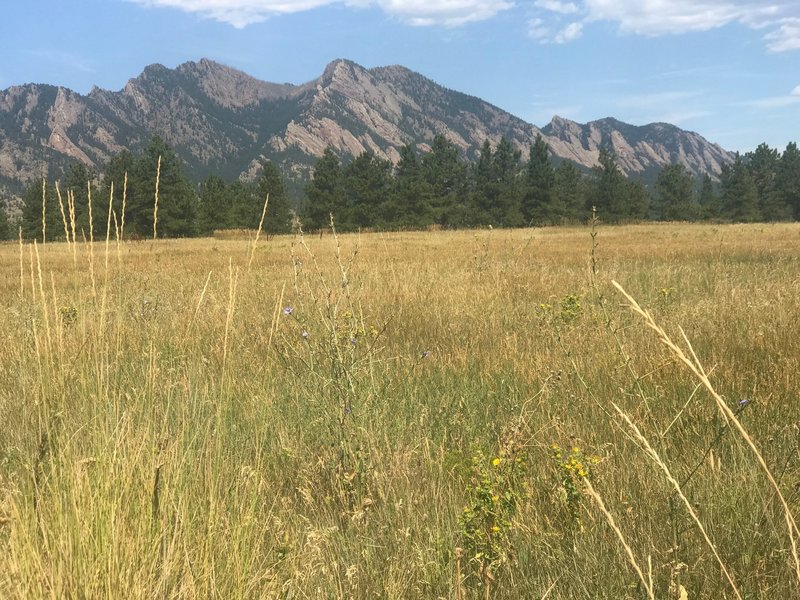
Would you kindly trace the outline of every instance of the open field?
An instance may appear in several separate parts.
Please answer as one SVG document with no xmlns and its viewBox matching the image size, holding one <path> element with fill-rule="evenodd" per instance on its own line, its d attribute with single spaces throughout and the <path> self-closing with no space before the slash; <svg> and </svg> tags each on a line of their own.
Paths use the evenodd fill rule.
<svg viewBox="0 0 800 600">
<path fill-rule="evenodd" d="M 800 505 L 800 225 L 649 225 L 598 228 L 595 249 L 589 228 L 285 237 L 258 241 L 218 239 L 0 247 L 0 598 L 551 598 L 788 598 L 800 596 L 797 516 Z M 693 360 L 679 329 L 684 330 L 719 397 L 714 396 L 610 283 L 615 279 Z"/>
</svg>

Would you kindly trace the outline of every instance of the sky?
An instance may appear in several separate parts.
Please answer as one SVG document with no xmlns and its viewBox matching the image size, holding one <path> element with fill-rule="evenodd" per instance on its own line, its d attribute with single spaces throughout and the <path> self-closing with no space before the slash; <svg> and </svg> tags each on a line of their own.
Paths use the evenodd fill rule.
<svg viewBox="0 0 800 600">
<path fill-rule="evenodd" d="M 698 133 L 729 150 L 747 152 L 764 142 L 782 151 L 789 141 L 800 142 L 800 0 L 3 0 L 0 24 L 0 89 L 31 82 L 61 85 L 86 94 L 94 85 L 118 91 L 149 64 L 158 63 L 173 68 L 186 61 L 210 58 L 267 81 L 301 83 L 317 78 L 332 59 L 347 58 L 367 67 L 401 64 L 449 88 L 477 96 L 541 127 L 556 115 L 583 123 L 610 116 L 637 125 L 664 121 Z"/>
</svg>

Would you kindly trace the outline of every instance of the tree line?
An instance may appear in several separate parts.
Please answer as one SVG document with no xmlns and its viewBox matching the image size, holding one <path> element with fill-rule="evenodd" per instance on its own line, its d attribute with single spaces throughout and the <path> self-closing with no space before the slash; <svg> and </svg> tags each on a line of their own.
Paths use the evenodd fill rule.
<svg viewBox="0 0 800 600">
<path fill-rule="evenodd" d="M 277 167 L 269 161 L 263 161 L 260 175 L 253 183 L 227 182 L 212 174 L 198 186 L 191 183 L 183 173 L 180 159 L 172 148 L 159 138 L 154 136 L 142 152 L 136 155 L 128 151 L 123 151 L 111 158 L 101 169 L 102 178 L 92 169 L 81 163 L 72 164 L 59 184 L 37 179 L 24 192 L 19 226 L 25 239 L 49 240 L 66 238 L 65 221 L 69 230 L 75 222 L 75 232 L 78 239 L 104 238 L 111 214 L 111 236 L 115 237 L 117 230 L 128 239 L 160 237 L 188 237 L 208 235 L 219 229 L 254 229 L 258 227 L 265 199 L 269 193 L 269 218 L 265 219 L 264 228 L 268 233 L 290 232 L 291 210 L 285 183 Z M 157 182 L 158 186 L 158 213 L 154 211 Z M 15 234 L 11 227 L 6 223 L 6 234 Z M 70 206 L 75 208 L 70 216 Z"/>
<path fill-rule="evenodd" d="M 155 136 L 138 156 L 123 150 L 102 167 L 102 177 L 81 163 L 71 166 L 57 190 L 54 184 L 38 180 L 25 190 L 20 226 L 26 239 L 42 239 L 43 233 L 49 240 L 65 236 L 61 209 L 74 197 L 76 231 L 88 239 L 101 230 L 104 236 L 110 199 L 117 229 L 122 226 L 122 202 L 125 197 L 124 236 L 152 237 L 157 171 L 159 208 L 157 228 L 159 237 L 205 236 L 218 229 L 257 228 L 265 198 L 269 193 L 269 211 L 263 227 L 269 233 L 287 233 L 298 220 L 307 231 L 326 228 L 333 214 L 338 229 L 345 231 L 364 229 L 400 229 L 539 226 L 584 222 L 593 206 L 606 223 L 648 220 L 707 220 L 741 222 L 800 220 L 800 152 L 793 142 L 781 153 L 765 144 L 723 166 L 717 183 L 707 174 L 698 180 L 679 163 L 663 167 L 651 187 L 624 175 L 613 152 L 601 147 L 597 165 L 587 174 L 570 162 L 556 160 L 541 135 L 530 145 L 528 160 L 504 137 L 494 147 L 486 140 L 475 162 L 466 161 L 448 138 L 437 134 L 428 151 L 421 153 L 409 145 L 402 148 L 396 165 L 367 151 L 344 164 L 330 147 L 316 162 L 302 202 L 292 208 L 283 176 L 271 161 L 262 161 L 260 175 L 253 183 L 228 182 L 212 174 L 196 187 L 183 175 L 179 156 L 162 140 Z M 9 237 L 14 229 L 0 210 L 0 236 Z M 89 193 L 95 206 L 89 223 Z"/>
<path fill-rule="evenodd" d="M 587 174 L 570 162 L 556 160 L 541 135 L 531 145 L 527 162 L 505 137 L 494 147 L 485 141 L 476 162 L 463 161 L 454 145 L 439 134 L 426 154 L 419 155 L 410 145 L 403 148 L 396 166 L 366 151 L 344 166 L 330 148 L 317 160 L 301 215 L 307 229 L 324 228 L 333 213 L 340 229 L 379 228 L 423 228 L 433 225 L 457 228 L 493 225 L 504 227 L 541 226 L 584 222 L 594 207 L 604 221 L 612 223 L 651 220 L 689 221 L 706 220 L 741 222 L 800 220 L 800 153 L 795 143 L 790 143 L 782 154 L 765 144 L 723 166 L 716 184 L 707 173 L 699 180 L 680 163 L 663 167 L 650 188 L 623 173 L 616 157 L 608 148 L 600 148 L 598 164 Z"/>
</svg>

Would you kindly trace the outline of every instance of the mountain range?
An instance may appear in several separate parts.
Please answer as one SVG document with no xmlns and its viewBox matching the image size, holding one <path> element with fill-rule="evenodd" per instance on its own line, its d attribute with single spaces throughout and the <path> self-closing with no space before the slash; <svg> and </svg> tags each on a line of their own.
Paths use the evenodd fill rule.
<svg viewBox="0 0 800 600">
<path fill-rule="evenodd" d="M 699 135 L 662 122 L 638 127 L 610 118 L 580 124 L 557 116 L 542 129 L 478 98 L 446 88 L 400 65 L 368 69 L 341 58 L 330 63 L 319 78 L 300 85 L 268 83 L 213 61 L 204 59 L 170 69 L 158 64 L 151 65 L 117 92 L 94 87 L 87 95 L 47 84 L 27 84 L 0 90 L 0 190 L 15 195 L 30 181 L 42 177 L 57 177 L 70 162 L 77 160 L 98 168 L 113 155 L 125 149 L 137 152 L 157 133 L 182 157 L 189 177 L 199 179 L 212 172 L 227 178 L 251 179 L 257 175 L 262 157 L 276 162 L 290 178 L 302 179 L 328 144 L 345 160 L 366 150 L 396 162 L 401 147 L 410 143 L 423 152 L 437 133 L 447 136 L 467 158 L 475 158 L 486 139 L 495 144 L 505 135 L 526 158 L 528 146 L 541 133 L 556 158 L 571 161 L 588 170 L 596 163 L 600 147 L 608 146 L 616 153 L 620 167 L 628 175 L 648 177 L 668 163 L 681 163 L 693 174 L 716 174 L 734 155 Z"/>
</svg>

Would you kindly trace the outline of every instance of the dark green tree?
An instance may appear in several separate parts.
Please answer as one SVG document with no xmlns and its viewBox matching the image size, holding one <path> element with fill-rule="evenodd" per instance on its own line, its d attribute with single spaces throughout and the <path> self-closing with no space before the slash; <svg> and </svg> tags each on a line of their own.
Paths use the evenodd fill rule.
<svg viewBox="0 0 800 600">
<path fill-rule="evenodd" d="M 693 220 L 698 216 L 693 204 L 694 190 L 694 181 L 692 175 L 680 164 L 673 164 L 663 167 L 659 173 L 655 182 L 654 215 L 657 219 L 667 221 L 684 221 Z"/>
<path fill-rule="evenodd" d="M 625 220 L 640 221 L 646 219 L 651 201 L 650 195 L 646 187 L 641 181 L 631 180 L 626 180 L 625 195 L 626 202 L 624 216 L 620 219 Z"/>
<path fill-rule="evenodd" d="M 496 179 L 493 158 L 493 151 L 490 141 L 486 138 L 480 151 L 478 159 L 471 167 L 472 175 L 472 197 L 470 205 L 469 225 L 487 225 L 497 221 L 494 210 L 497 205 L 497 198 L 499 191 Z"/>
<path fill-rule="evenodd" d="M 432 143 L 431 150 L 422 157 L 422 165 L 423 177 L 430 190 L 430 202 L 432 215 L 436 223 L 447 226 L 463 226 L 469 222 L 469 206 L 467 200 L 468 196 L 469 184 L 467 177 L 467 168 L 460 159 L 458 149 L 443 134 L 437 134 Z"/>
<path fill-rule="evenodd" d="M 586 220 L 589 214 L 586 205 L 586 196 L 587 192 L 585 179 L 574 163 L 567 161 L 562 161 L 555 170 L 554 175 L 553 198 L 553 223 L 574 223 Z"/>
<path fill-rule="evenodd" d="M 400 158 L 395 168 L 394 182 L 392 199 L 383 205 L 381 212 L 385 225 L 416 229 L 423 228 L 433 223 L 433 217 L 430 205 L 430 187 L 424 177 L 422 163 L 412 145 L 406 145 L 400 149 Z"/>
<path fill-rule="evenodd" d="M 216 230 L 231 228 L 232 212 L 232 207 L 231 191 L 223 179 L 213 174 L 208 176 L 200 186 L 197 229 L 200 235 L 210 235 Z"/>
<path fill-rule="evenodd" d="M 744 159 L 757 189 L 759 210 L 762 220 L 769 221 L 787 220 L 791 218 L 792 210 L 778 190 L 776 184 L 776 179 L 779 160 L 779 155 L 777 149 L 773 149 L 763 142 L 752 152 L 748 152 Z"/>
<path fill-rule="evenodd" d="M 262 170 L 255 187 L 258 207 L 253 216 L 253 228 L 257 228 L 263 209 L 263 203 L 269 193 L 268 211 L 263 227 L 266 232 L 272 234 L 283 234 L 291 231 L 292 215 L 285 183 L 278 169 L 272 161 L 263 161 Z"/>
<path fill-rule="evenodd" d="M 497 221 L 501 226 L 514 227 L 520 226 L 525 223 L 521 205 L 519 180 L 521 152 L 515 149 L 507 138 L 502 137 L 495 150 L 492 159 L 496 183 L 498 190 L 495 211 Z"/>
<path fill-rule="evenodd" d="M 104 229 L 107 224 L 107 214 L 110 190 L 106 190 L 103 194 L 97 187 L 97 178 L 94 170 L 81 162 L 70 164 L 59 187 L 62 197 L 66 217 L 71 231 L 71 225 L 68 204 L 68 197 L 71 193 L 74 203 L 76 239 L 84 237 L 88 240 L 90 236 L 88 216 L 88 199 L 91 192 L 93 207 L 93 219 L 95 227 L 94 235 L 102 237 L 105 233 Z M 123 189 L 123 178 L 118 183 L 120 193 L 115 192 L 114 209 L 117 215 L 117 223 L 119 226 L 121 219 L 121 200 Z M 114 236 L 113 230 L 110 235 Z"/>
<path fill-rule="evenodd" d="M 390 197 L 392 166 L 390 162 L 379 158 L 369 151 L 364 151 L 343 169 L 343 185 L 347 206 L 344 223 L 340 221 L 340 228 L 345 229 L 356 229 L 372 227 L 378 224 L 380 217 L 380 206 Z"/>
<path fill-rule="evenodd" d="M 7 208 L 7 204 L 5 200 L 0 200 L 0 240 L 5 240 L 9 239 L 12 235 L 10 222 L 8 217 Z"/>
<path fill-rule="evenodd" d="M 800 150 L 795 142 L 791 142 L 787 146 L 780 159 L 776 169 L 775 188 L 781 199 L 782 203 L 790 208 L 792 216 L 795 220 L 800 220 Z"/>
<path fill-rule="evenodd" d="M 721 212 L 721 208 L 720 199 L 715 190 L 714 184 L 708 173 L 705 173 L 703 177 L 697 200 L 698 210 L 698 217 L 701 219 L 719 219 Z"/>
<path fill-rule="evenodd" d="M 46 182 L 42 179 L 37 179 L 26 188 L 23 195 L 22 216 L 21 223 L 24 239 L 37 240 L 40 244 L 44 241 L 61 240 L 65 238 L 63 223 L 58 205 L 56 191 L 54 185 Z M 45 226 L 43 232 L 43 186 L 45 190 L 44 205 L 44 222 Z"/>
<path fill-rule="evenodd" d="M 95 207 L 98 196 L 108 201 L 111 192 L 112 182 L 114 193 L 113 204 L 118 210 L 120 228 L 123 227 L 123 217 L 126 225 L 121 233 L 126 237 L 130 234 L 142 235 L 137 229 L 136 225 L 131 225 L 130 206 L 135 203 L 140 187 L 134 173 L 136 161 L 133 155 L 125 149 L 118 154 L 110 158 L 103 167 L 102 183 L 99 187 L 99 195 L 92 194 L 93 211 L 92 209 L 94 231 L 96 231 L 100 219 Z M 77 183 L 74 189 L 76 204 L 76 214 L 79 206 L 83 207 L 81 219 L 84 237 L 89 238 L 90 234 L 88 225 L 88 194 L 79 192 Z M 125 215 L 122 211 L 123 199 L 123 194 L 125 203 Z M 152 234 L 152 220 L 151 222 L 151 236 Z"/>
<path fill-rule="evenodd" d="M 525 171 L 524 190 L 522 198 L 522 210 L 526 222 L 539 225 L 559 223 L 565 215 L 563 210 L 558 205 L 556 189 L 556 172 L 550 160 L 550 148 L 539 133 L 534 141 L 530 148 L 530 155 Z"/>
<path fill-rule="evenodd" d="M 323 229 L 329 226 L 331 213 L 338 224 L 339 218 L 344 218 L 345 207 L 342 170 L 339 159 L 330 146 L 325 149 L 323 154 L 316 162 L 311 180 L 306 187 L 306 202 L 303 212 L 303 225 L 308 230 L 314 230 Z"/>
<path fill-rule="evenodd" d="M 521 226 L 524 222 L 520 199 L 521 190 L 518 177 L 520 170 L 520 152 L 516 150 L 508 139 L 502 137 L 494 152 L 488 140 L 485 141 L 480 153 L 479 159 L 472 169 L 473 191 L 472 210 L 473 224 L 491 224 L 503 226 Z"/>
<path fill-rule="evenodd" d="M 628 192 L 629 190 L 625 176 L 618 166 L 615 154 L 606 147 L 601 147 L 598 160 L 598 165 L 593 168 L 593 187 L 590 199 L 592 205 L 596 208 L 600 218 L 607 222 L 618 222 L 630 217 Z"/>
<path fill-rule="evenodd" d="M 157 136 L 153 136 L 141 156 L 136 159 L 132 174 L 129 174 L 129 196 L 131 191 L 130 182 L 134 183 L 133 192 L 128 201 L 131 229 L 143 237 L 152 237 L 153 233 L 156 181 L 158 173 L 158 189 L 157 236 L 162 237 L 183 237 L 196 235 L 197 199 L 193 187 L 183 175 L 180 160 L 174 150 Z"/>
<path fill-rule="evenodd" d="M 757 186 L 747 166 L 743 161 L 741 156 L 737 153 L 734 163 L 723 165 L 720 177 L 720 191 L 722 208 L 724 217 L 735 222 L 755 222 L 761 219 Z"/>
</svg>

